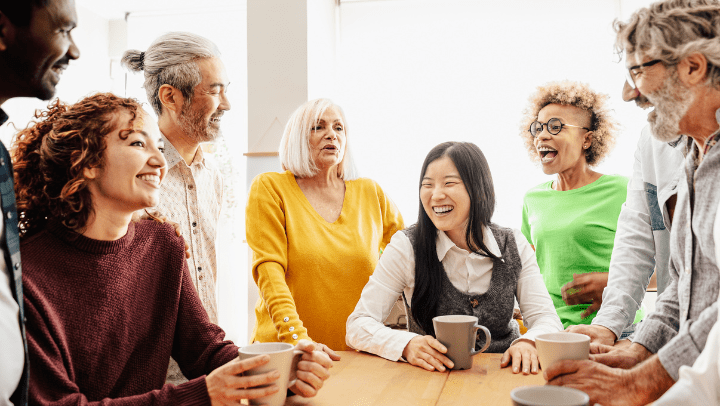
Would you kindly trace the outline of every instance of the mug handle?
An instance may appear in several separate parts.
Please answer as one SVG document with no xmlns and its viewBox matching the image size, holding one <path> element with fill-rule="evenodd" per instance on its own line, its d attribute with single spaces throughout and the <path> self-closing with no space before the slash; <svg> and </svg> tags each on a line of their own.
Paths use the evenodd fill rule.
<svg viewBox="0 0 720 406">
<path fill-rule="evenodd" d="M 489 346 L 491 342 L 491 335 L 489 331 L 486 327 L 476 324 L 474 327 L 474 333 L 477 340 L 477 336 L 478 330 L 483 330 L 483 331 L 485 335 L 485 343 L 484 347 L 479 350 L 472 350 L 470 356 L 475 355 L 483 352 L 486 351 Z"/>
<path fill-rule="evenodd" d="M 293 358 L 291 362 L 290 378 L 287 386 L 288 389 L 296 384 L 297 378 L 296 374 L 297 370 L 297 366 L 302 356 L 306 352 L 299 350 L 293 350 Z"/>
</svg>

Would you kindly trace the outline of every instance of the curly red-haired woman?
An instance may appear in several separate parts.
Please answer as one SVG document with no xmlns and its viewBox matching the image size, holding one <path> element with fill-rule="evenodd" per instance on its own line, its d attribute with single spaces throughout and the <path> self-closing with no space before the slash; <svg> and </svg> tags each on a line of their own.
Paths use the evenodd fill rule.
<svg viewBox="0 0 720 406">
<path fill-rule="evenodd" d="M 223 340 L 224 332 L 210 321 L 190 280 L 184 256 L 184 243 L 171 226 L 152 221 L 131 222 L 132 213 L 157 204 L 160 184 L 167 168 L 159 143 L 160 135 L 156 123 L 146 114 L 136 100 L 98 93 L 70 106 L 57 101 L 37 116 L 37 122 L 19 133 L 13 154 L 20 226 L 30 362 L 30 404 L 131 404 L 135 405 L 220 404 L 225 401 L 259 397 L 277 391 L 275 372 L 253 376 L 241 376 L 242 372 L 268 362 L 267 355 L 239 362 L 236 345 Z M 311 343 L 302 343 L 304 361 L 300 362 L 296 392 L 310 397 L 321 387 L 331 360 L 324 354 L 313 350 Z M 171 354 L 191 381 L 178 386 L 163 384 Z"/>
</svg>

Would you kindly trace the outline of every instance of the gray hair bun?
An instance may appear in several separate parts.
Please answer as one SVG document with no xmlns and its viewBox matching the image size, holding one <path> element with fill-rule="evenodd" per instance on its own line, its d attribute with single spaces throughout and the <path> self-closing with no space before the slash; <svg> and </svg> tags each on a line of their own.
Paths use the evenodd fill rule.
<svg viewBox="0 0 720 406">
<path fill-rule="evenodd" d="M 145 67 L 144 63 L 145 53 L 138 50 L 127 50 L 123 55 L 121 61 L 121 65 L 134 72 L 143 71 Z"/>
</svg>

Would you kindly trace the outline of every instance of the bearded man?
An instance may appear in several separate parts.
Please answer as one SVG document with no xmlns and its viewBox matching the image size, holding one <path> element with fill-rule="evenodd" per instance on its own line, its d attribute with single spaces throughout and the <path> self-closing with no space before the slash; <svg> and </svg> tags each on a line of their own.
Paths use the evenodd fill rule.
<svg viewBox="0 0 720 406">
<path fill-rule="evenodd" d="M 657 300 L 655 312 L 647 316 L 637 331 L 629 347 L 620 349 L 596 344 L 591 361 L 562 361 L 546 367 L 545 375 L 550 384 L 575 387 L 591 395 L 591 404 L 616 405 L 644 405 L 657 399 L 678 380 L 680 368 L 692 365 L 704 349 L 710 331 L 718 319 L 717 302 L 720 279 L 713 235 L 720 193 L 720 147 L 714 148 L 720 136 L 720 3 L 715 0 L 667 0 L 636 11 L 627 23 L 616 22 L 618 51 L 625 53 L 629 83 L 656 108 L 647 116 L 653 135 L 663 142 L 671 142 L 683 134 L 687 136 L 684 178 L 679 182 L 676 208 L 670 238 L 670 284 Z"/>
<path fill-rule="evenodd" d="M 215 244 L 223 197 L 223 183 L 219 170 L 204 158 L 201 144 L 215 140 L 221 135 L 220 118 L 231 106 L 225 94 L 229 83 L 224 64 L 219 58 L 221 53 L 213 42 L 196 34 L 181 32 L 171 32 L 157 38 L 145 52 L 134 50 L 126 51 L 123 57 L 123 65 L 132 71 L 144 71 L 144 86 L 149 101 L 158 117 L 158 124 L 165 144 L 164 154 L 168 167 L 167 174 L 161 187 L 160 202 L 156 209 L 170 220 L 179 224 L 182 235 L 189 247 L 190 255 L 188 266 L 191 278 L 211 321 L 217 325 L 218 320 L 215 290 L 217 267 Z M 186 380 L 172 359 L 168 375 L 168 382 L 178 384 Z"/>
</svg>

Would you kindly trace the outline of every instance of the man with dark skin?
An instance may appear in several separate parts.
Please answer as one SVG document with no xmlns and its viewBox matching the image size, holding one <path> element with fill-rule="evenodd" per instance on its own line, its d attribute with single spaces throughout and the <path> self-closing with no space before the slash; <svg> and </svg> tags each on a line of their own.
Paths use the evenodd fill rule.
<svg viewBox="0 0 720 406">
<path fill-rule="evenodd" d="M 69 61 L 79 58 L 79 51 L 72 39 L 71 32 L 76 26 L 77 19 L 74 0 L 0 0 L 0 106 L 13 97 L 35 97 L 45 101 L 52 98 L 61 76 Z M 0 341 L 4 345 L 0 353 L 0 404 L 27 405 L 28 366 L 25 333 L 17 216 L 13 187 L 12 168 L 9 155 L 5 147 L 0 142 L 0 192 L 2 200 L 2 211 L 0 255 Z M 9 118 L 0 107 L 0 126 Z"/>
<path fill-rule="evenodd" d="M 661 141 L 670 142 L 685 133 L 687 154 L 684 164 L 685 174 L 679 183 L 670 241 L 670 265 L 671 283 L 657 299 L 655 312 L 648 315 L 636 333 L 630 346 L 623 348 L 595 345 L 592 361 L 561 361 L 549 366 L 544 372 L 549 384 L 579 388 L 590 395 L 591 404 L 616 405 L 643 405 L 656 400 L 678 380 L 680 366 L 693 364 L 705 346 L 710 331 L 718 319 L 717 299 L 720 279 L 715 252 L 713 231 L 720 195 L 720 148 L 713 148 L 720 139 L 720 55 L 717 49 L 720 23 L 720 2 L 713 0 L 670 0 L 656 3 L 633 14 L 628 23 L 616 23 L 618 51 L 624 52 L 631 82 L 637 90 L 656 109 L 647 115 L 653 135 Z"/>
</svg>

